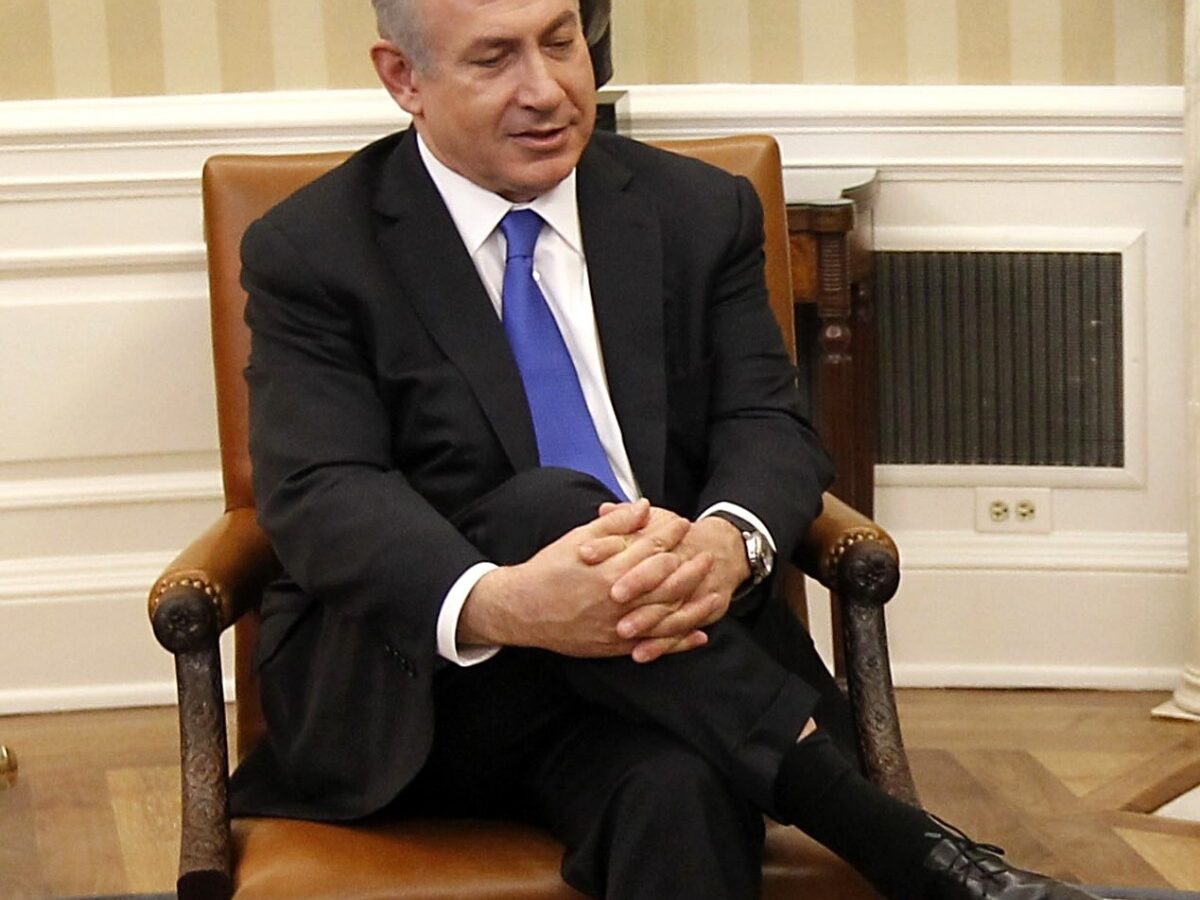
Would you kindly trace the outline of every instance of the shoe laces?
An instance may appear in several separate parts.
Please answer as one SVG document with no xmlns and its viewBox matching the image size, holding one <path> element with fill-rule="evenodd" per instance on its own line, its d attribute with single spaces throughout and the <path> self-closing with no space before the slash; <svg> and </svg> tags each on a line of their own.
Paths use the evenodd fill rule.
<svg viewBox="0 0 1200 900">
<path fill-rule="evenodd" d="M 932 840 L 947 839 L 959 847 L 962 859 L 969 868 L 973 869 L 989 881 L 998 881 L 1001 873 L 1007 869 L 1002 865 L 999 870 L 992 866 L 985 865 L 987 858 L 984 853 L 999 856 L 1005 855 L 1005 849 L 994 844 L 975 841 L 960 829 L 935 815 L 926 812 L 927 817 L 940 827 L 941 831 L 927 831 L 924 835 Z"/>
</svg>

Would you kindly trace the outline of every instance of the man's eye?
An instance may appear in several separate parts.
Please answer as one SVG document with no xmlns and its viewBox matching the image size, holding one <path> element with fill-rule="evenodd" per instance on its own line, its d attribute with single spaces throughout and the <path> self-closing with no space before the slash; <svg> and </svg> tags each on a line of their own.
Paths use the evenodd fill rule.
<svg viewBox="0 0 1200 900">
<path fill-rule="evenodd" d="M 486 68 L 495 68 L 501 65 L 506 57 L 502 54 L 497 54 L 477 58 L 473 61 L 474 65 Z"/>
<path fill-rule="evenodd" d="M 565 52 L 570 50 L 573 46 L 575 42 L 573 36 L 549 41 L 546 47 L 554 52 Z"/>
</svg>

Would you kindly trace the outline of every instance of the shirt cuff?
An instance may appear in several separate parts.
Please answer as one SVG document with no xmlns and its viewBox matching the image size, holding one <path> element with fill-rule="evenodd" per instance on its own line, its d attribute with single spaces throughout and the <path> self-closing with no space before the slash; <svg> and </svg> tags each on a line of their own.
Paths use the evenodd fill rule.
<svg viewBox="0 0 1200 900">
<path fill-rule="evenodd" d="M 770 531 L 760 519 L 748 510 L 735 503 L 720 501 L 710 506 L 696 518 L 701 519 L 717 512 L 726 512 L 743 519 L 764 536 L 773 553 L 778 553 L 776 544 Z"/>
<path fill-rule="evenodd" d="M 457 642 L 457 628 L 462 609 L 470 592 L 484 575 L 498 567 L 494 563 L 480 562 L 467 569 L 453 584 L 444 599 L 438 615 L 436 629 L 438 654 L 450 662 L 465 667 L 484 662 L 499 652 L 500 647 L 470 647 L 460 651 Z"/>
</svg>

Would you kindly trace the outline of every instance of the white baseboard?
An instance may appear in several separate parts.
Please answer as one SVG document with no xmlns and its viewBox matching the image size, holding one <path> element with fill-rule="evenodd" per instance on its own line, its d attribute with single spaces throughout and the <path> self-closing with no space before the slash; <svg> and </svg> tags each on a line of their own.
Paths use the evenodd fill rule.
<svg viewBox="0 0 1200 900">
<path fill-rule="evenodd" d="M 1130 690 L 1169 690 L 1175 687 L 1179 678 L 1179 668 L 1172 666 L 1148 668 L 1092 666 L 1073 667 L 1049 665 L 1024 666 L 1020 665 L 1002 666 L 991 665 L 899 663 L 893 666 L 893 680 L 897 687 L 930 688 L 1032 688 Z"/>
<path fill-rule="evenodd" d="M 146 607 L 149 587 L 173 554 L 160 552 L 0 561 L 0 635 L 5 635 L 4 652 L 0 660 L 0 715 L 82 709 L 173 704 L 176 698 L 171 655 L 158 644 L 151 630 Z M 227 676 L 231 671 L 231 635 L 224 637 L 222 655 Z M 227 697 L 232 697 L 232 684 L 226 684 Z"/>
<path fill-rule="evenodd" d="M 119 709 L 177 705 L 177 691 L 174 681 L 157 680 L 137 683 L 89 685 L 73 685 L 54 688 L 0 689 L 0 715 L 11 715 L 99 709 Z M 225 697 L 228 702 L 234 699 L 234 686 L 232 678 L 226 678 L 224 684 Z"/>
</svg>

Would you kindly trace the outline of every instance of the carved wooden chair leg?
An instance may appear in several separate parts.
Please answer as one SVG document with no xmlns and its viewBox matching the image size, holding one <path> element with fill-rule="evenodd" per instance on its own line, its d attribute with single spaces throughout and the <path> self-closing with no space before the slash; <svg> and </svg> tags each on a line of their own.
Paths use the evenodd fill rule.
<svg viewBox="0 0 1200 900">
<path fill-rule="evenodd" d="M 202 588 L 185 583 L 166 590 L 155 604 L 152 621 L 158 641 L 174 654 L 180 713 L 182 813 L 180 869 L 177 887 L 179 900 L 224 900 L 232 895 L 230 830 L 227 791 L 228 758 L 221 662 L 218 642 L 220 630 L 218 608 Z"/>
<path fill-rule="evenodd" d="M 224 898 L 232 895 L 232 858 L 226 774 L 228 767 L 225 721 L 219 652 L 214 644 L 213 648 L 176 655 L 176 669 L 181 714 L 180 727 L 183 791 L 180 870 L 177 888 L 179 898 Z"/>
<path fill-rule="evenodd" d="M 849 698 L 860 728 L 859 736 L 860 750 L 869 778 L 891 795 L 914 805 L 920 804 L 904 748 L 894 697 L 886 639 L 886 627 L 883 607 L 851 602 L 845 609 L 845 638 L 848 643 L 871 648 L 871 652 L 848 652 L 848 656 L 859 661 L 858 673 L 849 682 Z"/>
<path fill-rule="evenodd" d="M 893 556 L 873 540 L 866 540 L 848 547 L 838 569 L 838 595 L 845 601 L 842 605 L 845 654 L 852 667 L 848 681 L 849 697 L 859 728 L 860 753 L 870 779 L 896 798 L 919 805 L 918 796 L 904 749 L 892 681 L 883 605 L 895 594 L 900 574 Z"/>
</svg>

